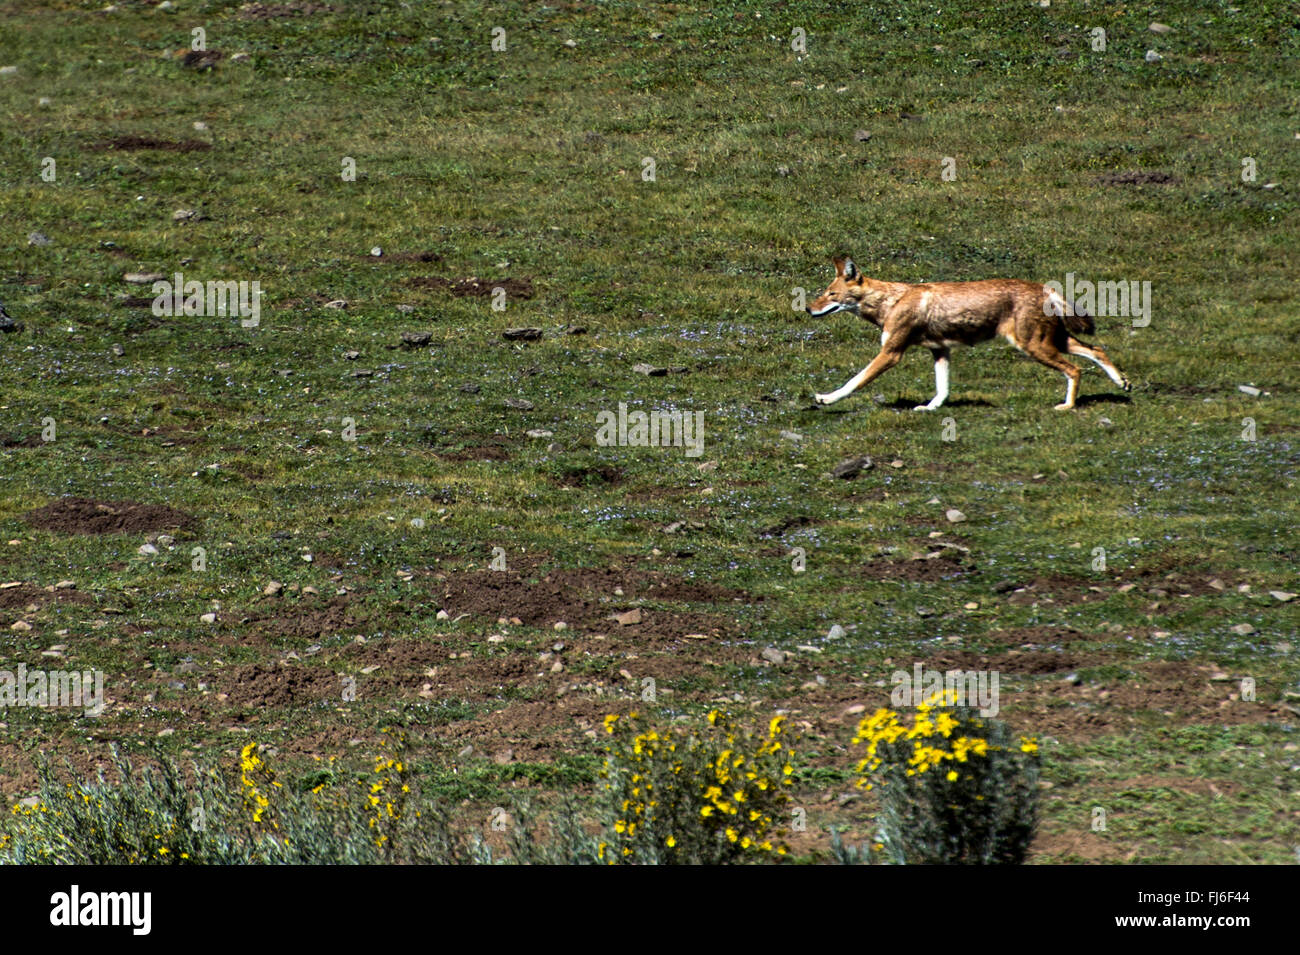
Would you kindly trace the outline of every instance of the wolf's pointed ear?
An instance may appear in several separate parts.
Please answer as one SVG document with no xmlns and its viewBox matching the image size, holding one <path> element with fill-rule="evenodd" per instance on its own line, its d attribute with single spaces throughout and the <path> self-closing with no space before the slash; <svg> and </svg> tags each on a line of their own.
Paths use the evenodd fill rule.
<svg viewBox="0 0 1300 955">
<path fill-rule="evenodd" d="M 845 259 L 839 256 L 831 258 L 837 275 L 842 275 L 844 271 Z"/>
<path fill-rule="evenodd" d="M 845 259 L 843 262 L 842 273 L 847 280 L 852 280 L 856 278 L 858 273 L 855 265 L 851 259 Z"/>
</svg>

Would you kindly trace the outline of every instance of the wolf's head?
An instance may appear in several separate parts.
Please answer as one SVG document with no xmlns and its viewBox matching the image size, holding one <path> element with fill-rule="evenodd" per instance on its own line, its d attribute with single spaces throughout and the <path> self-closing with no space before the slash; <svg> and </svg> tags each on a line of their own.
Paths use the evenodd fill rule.
<svg viewBox="0 0 1300 955">
<path fill-rule="evenodd" d="M 837 257 L 832 260 L 836 270 L 835 278 L 824 292 L 805 307 L 812 317 L 821 317 L 844 309 L 855 314 L 859 314 L 862 298 L 868 291 L 862 277 L 851 259 Z"/>
</svg>

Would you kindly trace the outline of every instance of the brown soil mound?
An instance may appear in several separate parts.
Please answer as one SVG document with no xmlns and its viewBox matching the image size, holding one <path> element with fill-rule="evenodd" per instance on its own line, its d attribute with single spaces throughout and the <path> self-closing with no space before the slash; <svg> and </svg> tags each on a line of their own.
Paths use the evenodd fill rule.
<svg viewBox="0 0 1300 955">
<path fill-rule="evenodd" d="M 344 683 L 337 674 L 321 669 L 255 664 L 235 668 L 223 682 L 231 703 L 238 705 L 265 706 L 299 705 L 328 699 L 341 700 Z"/>
<path fill-rule="evenodd" d="M 350 610 L 348 598 L 336 597 L 326 603 L 278 608 L 278 612 L 255 614 L 241 621 L 241 625 L 252 627 L 264 635 L 308 639 L 330 634 L 347 629 L 357 629 L 362 622 L 362 617 Z"/>
<path fill-rule="evenodd" d="M 759 599 L 740 591 L 703 581 L 684 580 L 659 573 L 608 568 L 554 569 L 535 579 L 513 571 L 478 570 L 451 574 L 438 583 L 436 594 L 442 608 L 453 615 L 467 613 L 484 619 L 517 618 L 529 626 L 548 626 L 559 621 L 584 628 L 645 634 L 672 633 L 679 636 L 697 630 L 706 633 L 728 628 L 729 621 L 710 614 L 683 613 L 640 607 L 641 621 L 624 625 L 610 618 L 633 609 L 633 601 L 644 600 L 701 604 L 730 604 L 738 600 L 749 604 Z"/>
<path fill-rule="evenodd" d="M 188 529 L 198 524 L 197 519 L 188 513 L 163 505 L 140 504 L 129 502 L 102 502 L 87 498 L 67 497 L 32 511 L 24 516 L 24 520 L 35 528 L 62 533 L 85 534 L 134 533 L 165 530 Z"/>
<path fill-rule="evenodd" d="M 36 586 L 25 583 L 19 586 L 0 589 L 0 609 L 10 609 L 23 608 L 33 604 L 43 605 L 48 602 L 80 604 L 89 604 L 95 601 L 91 595 L 72 589 L 58 589 L 48 591 Z"/>
</svg>

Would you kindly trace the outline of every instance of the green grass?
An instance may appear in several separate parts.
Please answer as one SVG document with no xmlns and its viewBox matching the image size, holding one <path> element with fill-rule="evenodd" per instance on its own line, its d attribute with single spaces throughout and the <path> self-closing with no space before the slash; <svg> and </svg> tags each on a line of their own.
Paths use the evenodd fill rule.
<svg viewBox="0 0 1300 955">
<path fill-rule="evenodd" d="M 583 718 L 635 703 L 619 669 L 659 678 L 661 708 L 694 711 L 721 697 L 804 712 L 819 757 L 801 773 L 810 807 L 847 788 L 850 689 L 870 708 L 886 702 L 888 674 L 934 652 L 1006 653 L 998 630 L 1072 628 L 1080 678 L 1091 688 L 1141 687 L 1156 662 L 1254 677 L 1259 717 L 1222 723 L 1209 696 L 1183 710 L 1127 697 L 1100 723 L 1082 717 L 1104 703 L 1054 695 L 1063 673 L 1003 673 L 1003 716 L 1024 733 L 1056 709 L 1078 730 L 1046 733 L 1044 832 L 1035 861 L 1293 862 L 1297 611 L 1266 594 L 1297 587 L 1296 322 L 1299 34 L 1292 10 L 1196 4 L 840 5 L 438 4 L 336 3 L 333 13 L 245 20 L 238 2 L 179 0 L 171 13 L 140 3 L 4 3 L 17 42 L 0 46 L 0 169 L 0 300 L 28 330 L 0 338 L 0 438 L 35 438 L 53 417 L 57 440 L 0 446 L 0 578 L 45 586 L 70 577 L 91 602 L 0 609 L 0 667 L 52 665 L 40 652 L 63 643 L 62 665 L 103 669 L 112 707 L 97 721 L 20 709 L 0 713 L 0 785 L 13 800 L 34 787 L 28 750 L 52 747 L 90 767 L 171 727 L 165 746 L 232 757 L 250 734 L 292 756 L 369 753 L 379 726 L 404 721 L 440 791 L 485 806 L 512 785 L 557 792 L 592 784 Z M 876 353 L 878 333 L 845 316 L 816 320 L 790 310 L 794 288 L 819 292 L 844 251 L 869 275 L 900 281 L 1018 278 L 1152 281 L 1151 326 L 1100 318 L 1097 338 L 1135 385 L 1128 402 L 1089 364 L 1077 412 L 1060 413 L 1061 378 L 997 343 L 955 355 L 950 406 L 928 417 L 909 410 L 932 394 L 932 365 L 922 350 L 834 409 L 812 409 L 810 394 L 837 387 Z M 493 619 L 437 620 L 436 574 L 486 566 L 494 547 L 559 568 L 631 566 L 744 590 L 746 601 L 707 607 L 649 601 L 645 607 L 734 618 L 731 638 L 594 652 L 589 628 L 509 627 L 507 643 L 487 644 Z M 22 515 L 65 494 L 173 505 L 202 522 L 150 561 L 136 554 L 144 535 L 71 536 L 32 530 Z M 261 282 L 261 326 L 221 318 L 161 318 L 120 304 L 126 271 Z M 358 700 L 224 705 L 230 668 L 287 659 L 289 666 L 359 680 Z M 618 406 L 703 411 L 705 452 L 595 446 L 596 415 Z M 259 595 L 270 579 L 350 595 L 355 621 L 315 637 L 276 633 L 242 619 L 270 607 Z M 527 665 L 558 639 L 572 642 L 575 709 L 539 735 L 547 745 L 525 753 L 526 730 L 481 722 L 557 696 Z M 860 565 L 926 551 L 932 530 L 969 549 L 969 573 L 930 583 L 870 580 Z M 536 294 L 506 306 L 407 283 L 421 277 L 531 278 Z M 1089 601 L 1016 602 L 996 584 L 1070 578 Z M 183 70 L 173 55 L 200 25 L 225 59 L 209 72 Z M 97 145 L 123 135 L 211 142 L 206 152 L 114 151 Z M 1172 573 L 1227 582 L 1222 593 L 1150 595 Z M 433 666 L 474 683 L 447 700 L 416 695 Z M 781 668 L 757 661 L 759 649 L 814 643 L 826 651 Z M 1081 850 L 1093 804 L 1115 804 L 1103 845 Z M 865 452 L 877 465 L 854 482 L 824 477 L 839 460 Z M 1170 184 L 1105 185 L 1104 174 L 1169 172 Z M 491 444 L 508 458 L 467 462 L 445 452 Z M 545 329 L 540 343 L 507 343 L 500 332 L 525 324 Z M 1203 784 L 1228 778 L 1240 787 L 1206 809 Z M 393 349 L 405 329 L 431 332 L 430 349 Z M 631 372 L 640 361 L 689 371 L 651 379 Z M 400 680 L 368 694 L 366 665 Z M 791 573 L 791 548 L 805 548 L 808 572 Z M 1091 27 L 1107 29 L 1107 52 L 1090 49 Z M 765 538 L 761 532 L 796 516 L 810 521 Z M 388 256 L 425 251 L 439 262 L 388 261 Z M 193 546 L 206 548 L 208 571 L 191 571 Z M 789 46 L 795 26 L 808 31 L 806 55 Z M 957 159 L 957 181 L 940 179 L 942 157 Z M 491 52 L 492 27 L 506 28 L 507 50 Z M 1241 182 L 1243 158 L 1257 161 L 1257 181 Z M 799 689 L 820 673 L 830 696 Z M 219 601 L 220 628 L 200 622 Z M 486 759 L 511 743 L 513 763 Z"/>
</svg>

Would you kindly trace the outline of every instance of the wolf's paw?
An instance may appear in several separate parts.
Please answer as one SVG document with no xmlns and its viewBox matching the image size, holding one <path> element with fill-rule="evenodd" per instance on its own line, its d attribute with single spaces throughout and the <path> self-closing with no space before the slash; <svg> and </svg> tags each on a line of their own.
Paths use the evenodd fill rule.
<svg viewBox="0 0 1300 955">
<path fill-rule="evenodd" d="M 834 396 L 827 394 L 814 394 L 814 400 L 819 405 L 831 405 L 835 400 Z"/>
<path fill-rule="evenodd" d="M 1122 390 L 1129 393 L 1132 389 L 1131 383 L 1127 377 L 1123 377 L 1121 382 L 1121 386 Z"/>
<path fill-rule="evenodd" d="M 1075 406 L 1073 403 L 1064 402 L 1054 406 L 1054 410 L 1073 410 Z"/>
<path fill-rule="evenodd" d="M 929 404 L 915 406 L 913 410 L 918 411 L 928 411 L 933 410 Z"/>
</svg>

